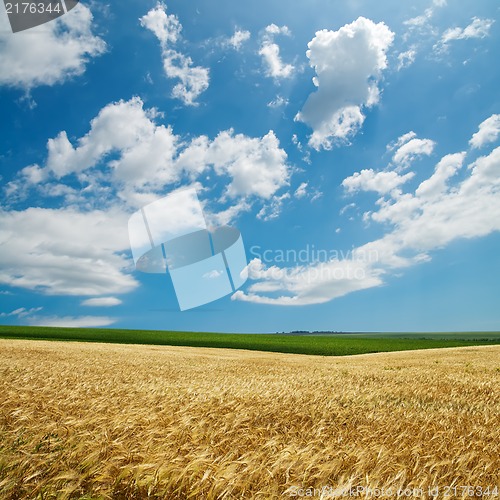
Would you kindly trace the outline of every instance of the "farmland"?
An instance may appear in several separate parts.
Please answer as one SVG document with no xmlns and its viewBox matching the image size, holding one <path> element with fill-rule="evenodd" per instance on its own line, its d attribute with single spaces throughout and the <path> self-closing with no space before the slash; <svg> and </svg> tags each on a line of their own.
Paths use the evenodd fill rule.
<svg viewBox="0 0 500 500">
<path fill-rule="evenodd" d="M 405 491 L 413 498 L 430 498 L 429 490 L 439 488 L 438 498 L 481 496 L 494 499 L 500 477 L 500 346 L 495 345 L 330 357 L 193 347 L 20 340 L 0 339 L 0 497 L 11 500 L 19 498 L 144 499 L 289 498 L 308 493 L 331 492 L 338 497 L 355 487 L 360 497 L 369 497 L 368 491 L 388 492 Z"/>
<path fill-rule="evenodd" d="M 381 333 L 314 335 L 240 334 L 227 334 L 207 332 L 192 332 L 75 328 L 32 327 L 26 326 L 0 326 L 0 338 L 50 340 L 136 344 L 205 347 L 258 350 L 262 351 L 331 356 L 337 356 L 381 352 L 494 344 L 500 344 L 500 332 L 422 333 Z"/>
</svg>

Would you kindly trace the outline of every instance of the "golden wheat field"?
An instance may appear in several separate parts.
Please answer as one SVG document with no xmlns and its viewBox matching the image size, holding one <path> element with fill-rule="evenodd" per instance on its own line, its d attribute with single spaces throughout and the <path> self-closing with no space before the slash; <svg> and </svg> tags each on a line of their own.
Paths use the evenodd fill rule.
<svg viewBox="0 0 500 500">
<path fill-rule="evenodd" d="M 500 473 L 500 346 L 430 350 L 333 358 L 219 349 L 0 340 L 0 499 L 100 498 L 107 499 L 221 499 L 326 498 L 441 498 L 498 497 Z"/>
</svg>

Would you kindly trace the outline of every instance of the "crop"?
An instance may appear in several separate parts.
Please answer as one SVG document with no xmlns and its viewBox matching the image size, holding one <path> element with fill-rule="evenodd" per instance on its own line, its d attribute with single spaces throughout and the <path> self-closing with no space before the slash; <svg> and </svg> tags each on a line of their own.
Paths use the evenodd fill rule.
<svg viewBox="0 0 500 500">
<path fill-rule="evenodd" d="M 220 349 L 11 340 L 0 340 L 0 499 L 100 498 L 105 499 L 238 499 L 264 499 L 297 497 L 309 488 L 319 498 L 358 487 L 359 498 L 370 498 L 370 492 L 379 489 L 378 499 L 390 497 L 388 491 L 406 490 L 405 498 L 430 498 L 429 488 L 441 488 L 438 498 L 453 497 L 470 498 L 470 490 L 459 489 L 464 486 L 494 490 L 500 480 L 500 345 L 360 355 L 339 358 Z"/>
<path fill-rule="evenodd" d="M 427 333 L 383 333 L 361 334 L 305 335 L 249 334 L 231 334 L 204 332 L 163 331 L 110 329 L 13 326 L 0 325 L 0 338 L 34 339 L 135 344 L 162 345 L 243 349 L 302 354 L 337 356 L 379 352 L 494 344 L 500 344 L 500 332 L 464 332 L 443 334 Z"/>
</svg>

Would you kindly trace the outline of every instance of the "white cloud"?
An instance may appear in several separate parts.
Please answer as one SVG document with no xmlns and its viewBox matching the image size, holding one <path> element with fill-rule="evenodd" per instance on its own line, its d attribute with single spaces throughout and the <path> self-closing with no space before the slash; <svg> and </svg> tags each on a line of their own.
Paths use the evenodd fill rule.
<svg viewBox="0 0 500 500">
<path fill-rule="evenodd" d="M 114 297 L 99 297 L 87 299 L 81 302 L 81 306 L 98 307 L 109 307 L 118 305 L 122 304 L 122 300 L 118 298 Z"/>
<path fill-rule="evenodd" d="M 351 176 L 343 180 L 342 185 L 348 192 L 365 191 L 373 191 L 382 194 L 387 194 L 398 188 L 413 177 L 415 173 L 411 172 L 404 175 L 400 175 L 396 172 L 392 171 L 380 172 L 376 172 L 371 169 L 365 169 L 360 172 L 356 172 Z"/>
<path fill-rule="evenodd" d="M 108 326 L 116 322 L 116 319 L 108 317 L 96 316 L 86 316 L 76 317 L 68 316 L 64 317 L 54 316 L 49 316 L 45 317 L 34 317 L 29 320 L 29 324 L 33 326 L 65 327 L 72 328 L 87 328 Z"/>
<path fill-rule="evenodd" d="M 232 299 L 263 304 L 296 306 L 323 303 L 356 291 L 381 285 L 382 281 L 378 273 L 370 269 L 370 264 L 361 260 L 349 259 L 339 260 L 335 259 L 328 262 L 321 262 L 308 266 L 298 266 L 287 268 L 280 268 L 276 266 L 267 267 L 258 259 L 253 259 L 249 265 L 249 279 L 258 281 L 250 286 L 247 293 L 240 290 L 233 294 Z"/>
<path fill-rule="evenodd" d="M 289 103 L 288 99 L 287 99 L 280 95 L 279 94 L 276 98 L 268 103 L 267 106 L 274 109 L 284 106 L 287 106 Z"/>
<path fill-rule="evenodd" d="M 165 46 L 169 43 L 175 44 L 181 36 L 182 26 L 176 15 L 168 15 L 166 12 L 166 4 L 158 3 L 156 7 L 150 11 L 140 19 L 141 25 L 153 32 L 163 46 Z"/>
<path fill-rule="evenodd" d="M 431 178 L 421 183 L 414 196 L 410 193 L 394 201 L 381 204 L 379 211 L 372 215 L 375 220 L 391 223 L 396 228 L 376 243 L 380 246 L 387 246 L 388 242 L 393 248 L 392 254 L 415 252 L 417 256 L 429 251 L 443 247 L 450 242 L 459 238 L 473 238 L 486 235 L 494 231 L 500 230 L 500 148 L 496 148 L 489 155 L 481 157 L 468 167 L 469 175 L 461 182 L 454 186 L 449 186 L 448 181 L 461 167 L 464 154 L 460 153 L 445 156 L 438 164 Z"/>
<path fill-rule="evenodd" d="M 56 138 L 47 140 L 48 155 L 46 168 L 54 174 L 57 179 L 72 173 L 77 173 L 94 166 L 111 153 L 120 152 L 119 158 L 109 162 L 115 179 L 141 185 L 157 180 L 172 180 L 177 177 L 172 168 L 172 156 L 175 152 L 176 140 L 171 129 L 154 123 L 156 109 L 144 110 L 142 100 L 136 97 L 128 100 L 106 105 L 91 122 L 89 133 L 79 139 L 76 148 L 71 144 L 65 131 L 60 132 Z M 42 177 L 37 171 L 37 177 Z"/>
<path fill-rule="evenodd" d="M 215 139 L 211 142 L 205 137 L 196 138 L 181 154 L 178 161 L 181 166 L 188 164 L 196 166 L 207 165 L 212 165 L 216 174 L 221 175 L 229 175 L 231 180 L 226 189 L 226 195 L 232 198 L 254 196 L 268 199 L 282 187 L 287 185 L 290 173 L 286 162 L 287 156 L 285 151 L 279 147 L 279 142 L 273 130 L 261 138 L 250 138 L 242 134 L 234 134 L 233 129 L 219 133 Z"/>
<path fill-rule="evenodd" d="M 192 181 L 211 168 L 220 179 L 230 177 L 225 189 L 226 196 L 232 199 L 251 196 L 267 200 L 280 189 L 288 184 L 290 169 L 286 162 L 287 154 L 280 146 L 276 136 L 272 130 L 262 137 L 253 138 L 242 134 L 235 134 L 233 130 L 222 131 L 212 140 L 205 136 L 199 136 L 186 143 L 176 136 L 171 128 L 154 123 L 158 113 L 155 109 L 144 109 L 142 100 L 135 97 L 127 101 L 121 101 L 106 105 L 91 122 L 89 132 L 77 140 L 76 147 L 71 144 L 65 130 L 47 142 L 48 154 L 45 166 L 32 165 L 22 170 L 19 179 L 13 183 L 25 187 L 31 183 L 46 183 L 52 178 L 61 179 L 75 172 L 83 184 L 88 184 L 80 196 L 85 196 L 86 189 L 94 193 L 110 182 L 123 202 L 132 207 L 139 207 L 157 197 L 165 188 L 186 179 Z M 74 189 L 51 187 L 52 194 L 57 191 L 70 197 L 75 196 Z M 96 170 L 104 164 L 107 168 Z"/>
<path fill-rule="evenodd" d="M 386 149 L 389 151 L 393 151 L 395 149 L 400 147 L 405 144 L 412 139 L 417 137 L 417 134 L 413 131 L 411 131 L 401 136 L 396 140 L 388 144 Z"/>
<path fill-rule="evenodd" d="M 473 148 L 480 148 L 489 143 L 495 142 L 500 135 L 500 114 L 493 114 L 479 125 L 479 129 L 478 132 L 474 133 L 469 143 Z"/>
<path fill-rule="evenodd" d="M 464 28 L 457 27 L 446 30 L 442 35 L 439 41 L 435 44 L 433 48 L 436 53 L 441 54 L 446 53 L 449 48 L 449 44 L 458 40 L 477 39 L 482 39 L 489 36 L 490 28 L 496 22 L 492 19 L 482 19 L 474 17 L 471 23 Z"/>
<path fill-rule="evenodd" d="M 14 310 L 8 313 L 0 313 L 0 317 L 11 317 L 24 318 L 42 310 L 44 308 L 42 307 L 37 307 L 26 309 L 28 308 L 22 307 Z"/>
<path fill-rule="evenodd" d="M 129 101 L 108 104 L 91 122 L 89 132 L 71 144 L 65 131 L 48 141 L 48 154 L 44 166 L 30 165 L 4 188 L 4 207 L 0 209 L 0 284 L 32 290 L 48 295 L 67 295 L 96 296 L 128 293 L 139 285 L 131 274 L 127 223 L 131 208 L 137 209 L 180 186 L 192 185 L 204 189 L 197 180 L 210 176 L 209 189 L 218 188 L 223 194 L 219 200 L 212 200 L 207 212 L 215 222 L 227 224 L 257 203 L 265 207 L 260 216 L 265 219 L 276 217 L 286 195 L 276 193 L 288 184 L 291 171 L 286 154 L 272 130 L 262 137 L 253 138 L 230 130 L 221 132 L 212 140 L 202 135 L 185 143 L 168 127 L 156 124 L 155 120 L 159 115 L 155 109 L 144 110 L 141 99 L 134 98 Z M 34 207 L 22 210 L 8 209 L 5 204 L 15 205 L 16 199 L 30 196 L 31 190 L 36 190 L 37 195 L 50 200 L 55 195 L 63 197 L 62 209 Z M 85 301 L 84 305 L 104 304 L 110 298 Z M 83 185 L 81 190 L 71 187 L 79 182 Z"/>
<path fill-rule="evenodd" d="M 226 45 L 232 48 L 238 52 L 241 48 L 243 43 L 249 40 L 251 35 L 250 31 L 244 30 L 235 30 L 234 34 L 225 42 L 225 46 Z"/>
<path fill-rule="evenodd" d="M 414 132 L 410 132 L 400 137 L 396 143 L 397 148 L 392 158 L 392 160 L 397 167 L 401 169 L 406 169 L 417 159 L 422 156 L 428 156 L 432 154 L 435 146 L 435 142 L 429 139 L 420 139 L 416 138 L 416 134 Z"/>
<path fill-rule="evenodd" d="M 465 151 L 460 153 L 450 154 L 442 158 L 436 166 L 435 171 L 432 176 L 421 183 L 417 189 L 415 194 L 419 197 L 430 198 L 435 198 L 441 196 L 446 189 L 448 180 L 462 167 L 466 154 Z"/>
<path fill-rule="evenodd" d="M 306 123 L 314 130 L 309 140 L 309 145 L 318 150 L 322 148 L 331 149 L 336 142 L 344 143 L 359 130 L 364 121 L 363 108 L 369 108 L 378 103 L 380 91 L 378 86 L 382 72 L 387 66 L 386 53 L 395 36 L 384 23 L 377 23 L 360 16 L 356 21 L 341 28 L 337 31 L 322 30 L 317 32 L 314 38 L 309 42 L 307 54 L 310 65 L 316 72 L 313 82 L 318 90 L 309 96 L 302 110 L 297 114 L 295 119 Z"/>
<path fill-rule="evenodd" d="M 431 7 L 425 10 L 423 14 L 407 20 L 402 23 L 412 28 L 418 28 L 422 27 L 428 23 L 434 14 L 434 9 Z"/>
<path fill-rule="evenodd" d="M 492 19 L 482 19 L 474 17 L 471 23 L 463 29 L 459 27 L 448 29 L 442 36 L 441 43 L 446 44 L 452 41 L 473 38 L 484 38 L 489 35 L 490 29 L 494 22 Z"/>
<path fill-rule="evenodd" d="M 288 64 L 283 62 L 280 55 L 280 48 L 274 41 L 274 36 L 282 34 L 290 37 L 291 33 L 287 26 L 278 27 L 277 25 L 271 24 L 266 27 L 265 32 L 263 36 L 259 53 L 262 57 L 265 67 L 267 76 L 277 79 L 282 78 L 289 78 L 293 75 L 295 68 L 292 64 Z"/>
<path fill-rule="evenodd" d="M 285 200 L 290 199 L 290 195 L 288 192 L 278 196 L 276 195 L 272 197 L 269 203 L 263 206 L 261 210 L 257 214 L 257 218 L 261 219 L 265 221 L 271 220 L 276 218 L 281 214 L 283 204 Z"/>
<path fill-rule="evenodd" d="M 446 0 L 433 0 L 432 6 L 427 8 L 422 15 L 417 16 L 413 18 L 406 20 L 403 24 L 407 26 L 412 30 L 416 29 L 423 33 L 423 32 L 428 31 L 433 32 L 434 28 L 430 26 L 430 22 L 435 13 L 436 7 L 444 7 L 448 4 Z"/>
<path fill-rule="evenodd" d="M 500 230 L 500 146 L 488 154 L 479 158 L 469 165 L 459 181 L 452 182 L 453 177 L 461 170 L 466 156 L 465 152 L 446 155 L 438 162 L 432 175 L 420 183 L 414 192 L 401 193 L 388 199 L 382 198 L 376 202 L 377 210 L 368 213 L 366 219 L 390 226 L 384 236 L 354 249 L 350 255 L 339 259 L 287 268 L 281 268 L 275 265 L 265 266 L 258 258 L 249 265 L 249 278 L 255 282 L 245 292 L 239 291 L 233 295 L 233 299 L 261 303 L 281 305 L 301 305 L 325 302 L 354 291 L 381 285 L 385 276 L 400 272 L 401 269 L 431 260 L 431 253 L 459 239 L 478 238 Z M 369 184 L 374 174 L 369 173 L 365 184 Z"/>
<path fill-rule="evenodd" d="M 398 71 L 402 69 L 406 68 L 410 66 L 414 63 L 416 55 L 416 51 L 414 47 L 408 50 L 398 54 L 398 64 L 397 69 Z"/>
<path fill-rule="evenodd" d="M 171 45 L 175 45 L 180 38 L 182 27 L 178 19 L 175 15 L 167 15 L 165 4 L 159 3 L 155 8 L 150 10 L 147 14 L 140 18 L 141 25 L 153 32 L 160 42 L 163 59 L 163 65 L 165 73 L 168 78 L 181 80 L 174 87 L 172 91 L 172 96 L 181 100 L 187 105 L 197 105 L 196 98 L 209 87 L 209 69 L 199 66 L 194 66 L 191 58 L 171 48 Z"/>
<path fill-rule="evenodd" d="M 307 191 L 308 183 L 306 182 L 302 182 L 296 190 L 294 194 L 295 197 L 300 199 L 307 195 Z"/>
<path fill-rule="evenodd" d="M 139 285 L 129 273 L 131 263 L 124 253 L 129 249 L 127 229 L 128 214 L 116 210 L 80 212 L 72 208 L 46 209 L 33 207 L 20 211 L 8 211 L 0 210 L 0 244 L 2 251 L 0 258 L 0 284 L 32 290 L 49 295 L 98 295 L 129 292 Z"/>
<path fill-rule="evenodd" d="M 83 74 L 90 59 L 105 53 L 106 45 L 102 39 L 92 34 L 92 14 L 86 6 L 80 3 L 71 11 L 55 20 L 30 29 L 27 33 L 12 34 L 6 12 L 1 8 L 0 20 L 0 84 L 28 90 L 41 85 L 52 85 L 63 82 L 69 78 Z"/>
<path fill-rule="evenodd" d="M 217 278 L 223 274 L 223 271 L 213 270 L 209 272 L 204 274 L 202 277 L 206 279 L 213 279 Z"/>
<path fill-rule="evenodd" d="M 130 212 L 181 186 L 196 186 L 201 190 L 216 189 L 223 194 L 218 200 L 212 197 L 207 212 L 214 221 L 227 223 L 256 204 L 264 207 L 259 216 L 265 219 L 275 217 L 288 194 L 278 194 L 279 190 L 288 186 L 291 173 L 286 154 L 272 130 L 262 137 L 251 137 L 229 130 L 221 132 L 213 139 L 202 136 L 183 142 L 170 128 L 155 122 L 161 116 L 156 109 L 145 109 L 139 97 L 106 105 L 91 122 L 89 132 L 72 143 L 67 137 L 72 135 L 63 131 L 47 142 L 48 152 L 46 161 L 40 165 L 29 165 L 5 186 L 0 213 L 0 284 L 32 290 L 48 295 L 108 296 L 130 292 L 139 285 L 132 274 L 127 227 Z M 37 196 L 53 205 L 53 196 L 62 196 L 61 208 L 34 207 L 17 210 L 13 208 L 19 199 L 32 195 L 34 189 Z M 84 301 L 83 305 L 110 305 L 120 299 L 105 297 Z M 206 188 L 199 184 L 207 177 L 211 179 Z"/>
<path fill-rule="evenodd" d="M 142 100 L 136 97 L 128 100 L 106 105 L 90 123 L 90 132 L 76 140 L 76 147 L 69 141 L 67 131 L 62 131 L 54 138 L 48 140 L 47 145 L 48 155 L 44 166 L 31 165 L 22 169 L 17 179 L 8 184 L 9 199 L 15 199 L 16 192 L 37 184 L 40 192 L 46 196 L 65 196 L 66 201 L 72 204 L 82 201 L 86 203 L 88 194 L 93 194 L 101 204 L 110 196 L 108 182 L 118 191 L 118 197 L 131 206 L 141 205 L 145 200 L 141 193 L 155 193 L 168 184 L 178 181 L 184 173 L 177 168 L 174 160 L 178 147 L 178 140 L 171 128 L 156 124 L 155 120 L 159 113 L 154 109 L 144 110 Z M 72 174 L 76 174 L 84 188 L 79 192 L 58 181 Z M 55 178 L 59 184 L 51 183 Z M 97 171 L 97 166 L 104 167 Z"/>
<path fill-rule="evenodd" d="M 233 203 L 227 208 L 221 210 L 219 209 L 212 213 L 209 209 L 205 208 L 204 213 L 206 219 L 209 224 L 214 226 L 227 225 L 236 219 L 242 212 L 247 212 L 252 209 L 252 205 L 247 199 L 243 198 Z"/>
<path fill-rule="evenodd" d="M 407 32 L 402 34 L 402 38 L 404 42 L 408 42 L 409 38 L 413 41 L 406 51 L 400 53 L 398 57 L 398 70 L 402 69 L 410 65 L 414 62 L 417 52 L 431 40 L 435 40 L 439 35 L 439 29 L 431 22 L 437 9 L 447 6 L 446 0 L 434 0 L 431 6 L 427 8 L 422 14 L 402 22 L 407 28 Z"/>
</svg>

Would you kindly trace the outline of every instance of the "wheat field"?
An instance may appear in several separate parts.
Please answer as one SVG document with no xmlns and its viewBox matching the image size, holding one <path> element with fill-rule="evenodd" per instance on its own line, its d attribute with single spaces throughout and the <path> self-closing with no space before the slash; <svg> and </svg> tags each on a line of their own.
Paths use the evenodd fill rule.
<svg viewBox="0 0 500 500">
<path fill-rule="evenodd" d="M 500 345 L 363 355 L 340 358 L 201 348 L 0 340 L 0 499 L 147 499 L 262 499 L 311 497 L 322 498 L 441 498 L 498 497 L 500 473 Z"/>
</svg>

